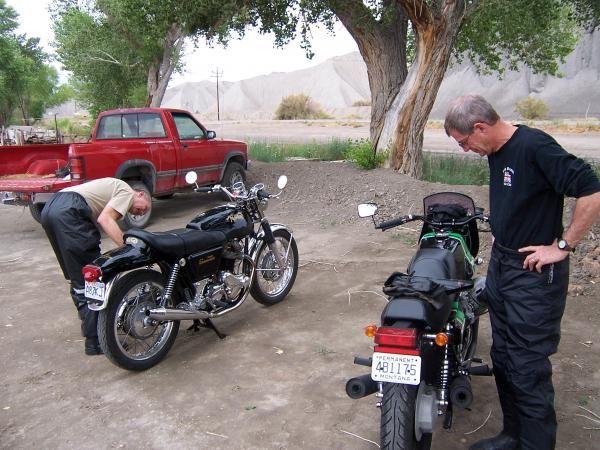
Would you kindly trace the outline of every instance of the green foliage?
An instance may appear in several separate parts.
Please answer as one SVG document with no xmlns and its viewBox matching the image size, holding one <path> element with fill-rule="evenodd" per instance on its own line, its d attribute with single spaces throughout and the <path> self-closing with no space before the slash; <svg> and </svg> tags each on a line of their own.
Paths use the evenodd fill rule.
<svg viewBox="0 0 600 450">
<path fill-rule="evenodd" d="M 351 145 L 349 141 L 332 140 L 331 142 L 324 144 L 278 144 L 256 143 L 250 143 L 249 148 L 249 155 L 252 160 L 271 162 L 279 162 L 287 160 L 289 158 L 298 158 L 328 161 L 342 160 Z"/>
<path fill-rule="evenodd" d="M 371 101 L 369 100 L 357 100 L 352 103 L 353 108 L 354 107 L 371 106 Z"/>
<path fill-rule="evenodd" d="M 455 47 L 455 54 L 459 61 L 466 55 L 482 73 L 498 72 L 502 74 L 506 69 L 517 70 L 521 64 L 526 64 L 536 73 L 558 75 L 559 65 L 573 49 L 577 41 L 576 22 L 573 17 L 573 10 L 569 1 L 559 0 L 513 0 L 509 2 L 502 0 L 487 0 L 469 9 Z"/>
<path fill-rule="evenodd" d="M 542 99 L 537 98 L 530 96 L 522 100 L 517 102 L 515 106 L 516 111 L 525 119 L 530 120 L 540 119 L 544 117 L 548 112 L 548 108 Z"/>
<path fill-rule="evenodd" d="M 429 182 L 438 182 L 453 185 L 485 185 L 489 183 L 489 170 L 486 160 L 480 158 L 472 157 L 442 156 L 431 153 L 424 153 L 423 166 L 423 174 L 422 179 Z"/>
<path fill-rule="evenodd" d="M 49 57 L 40 47 L 38 38 L 28 38 L 24 35 L 17 35 L 16 30 L 18 26 L 17 15 L 13 8 L 7 6 L 4 0 L 0 0 L 0 59 L 1 63 L 0 68 L 0 126 L 6 126 L 11 117 L 19 124 L 30 123 L 35 118 L 39 118 L 50 103 L 56 89 L 58 77 L 56 70 L 47 64 Z"/>
<path fill-rule="evenodd" d="M 330 117 L 324 112 L 323 112 L 319 104 L 311 100 L 311 98 L 304 94 L 299 94 L 297 95 L 291 95 L 283 98 L 275 113 L 275 120 L 282 120 L 313 119 L 324 119 Z"/>
<path fill-rule="evenodd" d="M 382 166 L 385 162 L 388 154 L 376 153 L 369 140 L 361 140 L 353 143 L 348 150 L 345 157 L 354 164 L 357 168 L 365 170 L 371 170 Z"/>
</svg>

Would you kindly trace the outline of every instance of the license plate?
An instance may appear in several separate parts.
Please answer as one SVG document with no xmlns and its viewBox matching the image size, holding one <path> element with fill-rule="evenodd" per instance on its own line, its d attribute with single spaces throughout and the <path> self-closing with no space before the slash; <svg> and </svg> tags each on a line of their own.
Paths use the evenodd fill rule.
<svg viewBox="0 0 600 450">
<path fill-rule="evenodd" d="M 416 385 L 420 385 L 421 360 L 420 356 L 407 355 L 384 353 L 374 353 L 372 360 L 372 369 L 371 376 L 374 381 L 378 381 L 405 384 Z"/>
<path fill-rule="evenodd" d="M 85 281 L 85 289 L 84 294 L 86 298 L 104 301 L 105 300 L 106 286 L 104 283 L 96 281 L 97 282 L 89 282 Z"/>
</svg>

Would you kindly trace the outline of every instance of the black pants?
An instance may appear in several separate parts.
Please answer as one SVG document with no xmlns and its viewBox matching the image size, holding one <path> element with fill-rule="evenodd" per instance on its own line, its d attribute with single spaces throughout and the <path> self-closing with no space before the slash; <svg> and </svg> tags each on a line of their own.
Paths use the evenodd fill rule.
<svg viewBox="0 0 600 450">
<path fill-rule="evenodd" d="M 71 287 L 70 292 L 72 299 L 78 311 L 79 317 L 82 321 L 81 328 L 83 336 L 87 338 L 97 337 L 97 326 L 98 312 L 89 310 L 84 294 L 84 282 L 81 270 L 87 264 L 91 262 L 100 255 L 100 233 L 91 218 L 91 210 L 81 195 L 71 192 L 59 192 L 46 204 L 42 212 L 41 222 L 65 277 L 70 283 Z"/>
<path fill-rule="evenodd" d="M 536 449 L 545 450 L 553 449 L 555 445 L 557 424 L 554 408 L 554 389 L 552 383 L 552 368 L 549 356 L 556 352 L 560 338 L 560 323 L 564 311 L 568 286 L 569 268 L 569 258 L 556 264 L 544 266 L 541 274 L 523 269 L 525 255 L 494 244 L 487 276 L 486 294 L 489 305 L 493 341 L 491 354 L 498 393 L 504 416 L 504 431 L 519 439 L 522 450 Z"/>
</svg>

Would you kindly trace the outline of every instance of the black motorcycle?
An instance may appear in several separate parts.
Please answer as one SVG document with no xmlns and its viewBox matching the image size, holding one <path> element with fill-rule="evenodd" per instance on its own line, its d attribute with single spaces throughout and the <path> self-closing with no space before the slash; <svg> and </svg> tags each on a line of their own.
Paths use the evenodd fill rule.
<svg viewBox="0 0 600 450">
<path fill-rule="evenodd" d="M 90 309 L 99 311 L 98 334 L 103 353 L 115 364 L 129 370 L 145 370 L 160 362 L 167 354 L 175 341 L 181 320 L 193 320 L 192 330 L 204 327 L 213 329 L 220 338 L 224 337 L 211 320 L 239 308 L 250 293 L 257 302 L 266 305 L 273 305 L 284 299 L 294 284 L 298 269 L 298 249 L 291 229 L 281 224 L 271 224 L 264 215 L 269 199 L 280 195 L 287 182 L 285 175 L 279 178 L 278 186 L 281 191 L 275 195 L 268 194 L 263 184 L 257 184 L 248 190 L 241 181 L 228 188 L 218 185 L 211 187 L 197 187 L 195 172 L 189 172 L 185 178 L 197 192 L 222 192 L 232 202 L 207 210 L 196 217 L 184 228 L 161 232 L 131 230 L 125 233 L 125 245 L 105 253 L 91 264 L 84 267 L 85 293 Z"/>
<path fill-rule="evenodd" d="M 417 220 L 423 222 L 417 251 L 409 263 L 406 273 L 395 272 L 385 281 L 383 290 L 390 298 L 382 313 L 380 326 L 370 325 L 364 330 L 367 336 L 374 338 L 374 354 L 368 358 L 356 357 L 354 363 L 371 367 L 371 373 L 351 379 L 346 383 L 346 393 L 356 399 L 375 393 L 379 400 L 377 405 L 381 410 L 380 439 L 382 449 L 430 449 L 438 416 L 444 416 L 444 428 L 451 428 L 453 408 L 464 409 L 469 407 L 473 399 L 471 375 L 492 375 L 492 369 L 475 356 L 478 337 L 479 316 L 487 311 L 484 299 L 485 277 L 473 278 L 475 265 L 482 262 L 477 256 L 479 248 L 477 221 L 488 222 L 481 208 L 476 208 L 472 198 L 459 193 L 446 192 L 430 195 L 424 199 L 424 215 L 408 215 L 379 223 L 375 222 L 376 204 L 361 204 L 358 208 L 360 217 L 373 217 L 376 229 L 385 230 Z"/>
</svg>

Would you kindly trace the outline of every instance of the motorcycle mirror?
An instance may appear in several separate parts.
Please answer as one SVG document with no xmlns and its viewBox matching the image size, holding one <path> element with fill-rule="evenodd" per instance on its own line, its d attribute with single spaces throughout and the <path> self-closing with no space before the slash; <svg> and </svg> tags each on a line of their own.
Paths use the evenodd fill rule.
<svg viewBox="0 0 600 450">
<path fill-rule="evenodd" d="M 378 207 L 376 204 L 372 203 L 366 203 L 362 204 L 358 204 L 358 214 L 361 218 L 374 216 L 377 213 Z"/>
<path fill-rule="evenodd" d="M 197 176 L 196 172 L 192 171 L 186 173 L 185 178 L 186 183 L 191 184 L 195 184 L 197 180 Z"/>
<path fill-rule="evenodd" d="M 283 175 L 279 177 L 277 185 L 280 190 L 284 188 L 287 184 L 288 180 L 287 176 Z"/>
</svg>

